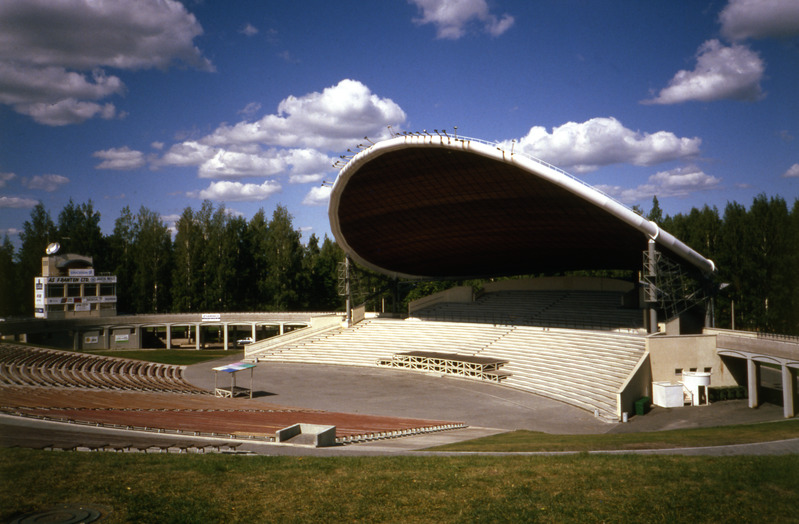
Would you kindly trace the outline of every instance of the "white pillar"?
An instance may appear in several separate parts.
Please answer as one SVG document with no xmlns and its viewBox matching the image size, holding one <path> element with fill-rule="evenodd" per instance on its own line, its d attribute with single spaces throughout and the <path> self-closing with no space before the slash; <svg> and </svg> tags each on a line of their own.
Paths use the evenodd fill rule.
<svg viewBox="0 0 799 524">
<path fill-rule="evenodd" d="M 749 408 L 755 408 L 759 406 L 758 398 L 760 382 L 760 373 L 759 364 L 750 357 L 747 360 L 748 395 Z"/>
<path fill-rule="evenodd" d="M 200 351 L 201 347 L 201 324 L 199 323 L 195 323 L 196 337 L 195 336 L 196 342 L 196 350 Z"/>
<path fill-rule="evenodd" d="M 254 343 L 256 340 L 256 334 L 257 328 L 255 323 L 252 323 L 251 328 L 251 337 Z"/>
<path fill-rule="evenodd" d="M 782 365 L 782 385 L 783 393 L 784 415 L 785 418 L 790 418 L 794 417 L 796 413 L 795 408 L 796 393 L 795 388 L 795 373 L 784 362 Z"/>
<path fill-rule="evenodd" d="M 228 323 L 226 322 L 224 323 L 223 324 L 223 339 L 224 349 L 226 352 L 229 348 L 229 340 Z"/>
<path fill-rule="evenodd" d="M 279 324 L 279 335 L 283 335 L 284 333 L 284 323 L 282 322 L 280 323 Z"/>
<path fill-rule="evenodd" d="M 166 349 L 171 349 L 171 324 L 166 324 Z"/>
</svg>

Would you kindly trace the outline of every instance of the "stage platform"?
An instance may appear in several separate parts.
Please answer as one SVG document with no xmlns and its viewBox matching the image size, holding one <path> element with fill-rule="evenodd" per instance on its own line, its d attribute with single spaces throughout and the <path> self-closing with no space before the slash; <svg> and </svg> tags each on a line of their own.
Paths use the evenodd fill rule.
<svg viewBox="0 0 799 524">
<path fill-rule="evenodd" d="M 446 353 L 419 351 L 410 352 L 397 353 L 388 358 L 379 360 L 378 365 L 386 367 L 399 368 L 425 372 L 439 373 L 495 382 L 499 382 L 512 374 L 499 368 L 507 364 L 507 360 L 494 358 Z"/>
</svg>

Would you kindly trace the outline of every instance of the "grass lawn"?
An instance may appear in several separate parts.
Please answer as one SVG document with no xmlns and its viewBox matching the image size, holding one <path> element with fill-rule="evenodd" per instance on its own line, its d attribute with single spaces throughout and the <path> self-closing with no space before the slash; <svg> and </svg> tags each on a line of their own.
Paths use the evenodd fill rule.
<svg viewBox="0 0 799 524">
<path fill-rule="evenodd" d="M 243 350 L 240 349 L 227 351 L 223 350 L 175 350 L 155 349 L 153 350 L 114 350 L 92 351 L 84 351 L 87 353 L 106 356 L 141 360 L 174 365 L 190 365 L 221 358 L 237 356 L 243 359 Z"/>
<path fill-rule="evenodd" d="M 0 449 L 0 522 L 27 512 L 63 503 L 98 505 L 112 509 L 105 522 L 219 522 L 234 523 L 273 522 L 692 522 L 799 522 L 799 456 L 753 457 L 594 456 L 585 454 L 557 457 L 339 457 L 335 458 L 54 452 L 19 449 Z"/>
<path fill-rule="evenodd" d="M 729 445 L 799 438 L 799 419 L 791 419 L 781 421 L 755 424 L 637 433 L 577 435 L 558 435 L 522 430 L 431 448 L 435 451 L 495 451 L 504 452 L 559 451 L 619 450 L 652 449 Z"/>
</svg>

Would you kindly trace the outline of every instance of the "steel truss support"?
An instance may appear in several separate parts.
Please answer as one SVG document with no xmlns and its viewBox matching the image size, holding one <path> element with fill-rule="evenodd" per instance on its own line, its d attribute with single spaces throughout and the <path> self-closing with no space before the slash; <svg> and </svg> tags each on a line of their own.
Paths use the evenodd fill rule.
<svg viewBox="0 0 799 524">
<path fill-rule="evenodd" d="M 650 310 L 650 323 L 655 323 L 654 328 L 650 325 L 650 332 L 656 331 L 657 315 L 657 310 L 662 312 L 666 320 L 672 319 L 699 305 L 704 305 L 710 298 L 708 283 L 705 279 L 690 273 L 681 265 L 655 249 L 655 241 L 650 239 L 647 251 L 643 251 L 643 283 L 646 287 L 646 301 Z"/>
</svg>

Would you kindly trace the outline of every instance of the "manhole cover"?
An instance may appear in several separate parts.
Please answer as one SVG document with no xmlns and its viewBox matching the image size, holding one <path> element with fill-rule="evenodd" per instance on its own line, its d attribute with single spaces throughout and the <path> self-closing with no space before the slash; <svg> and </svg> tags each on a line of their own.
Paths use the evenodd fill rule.
<svg viewBox="0 0 799 524">
<path fill-rule="evenodd" d="M 96 522 L 105 514 L 110 512 L 108 509 L 95 506 L 63 504 L 29 513 L 11 521 L 11 524 L 79 524 Z"/>
</svg>

